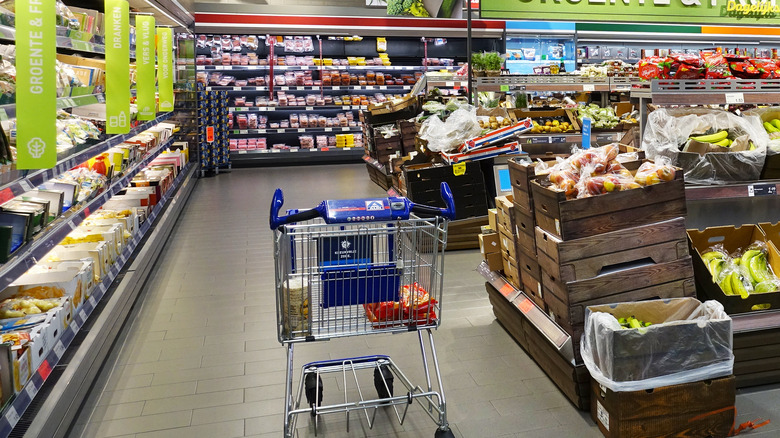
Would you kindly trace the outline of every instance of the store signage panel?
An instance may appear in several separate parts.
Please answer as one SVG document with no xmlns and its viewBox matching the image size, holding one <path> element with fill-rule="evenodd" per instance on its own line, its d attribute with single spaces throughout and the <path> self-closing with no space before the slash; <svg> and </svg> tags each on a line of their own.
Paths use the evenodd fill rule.
<svg viewBox="0 0 780 438">
<path fill-rule="evenodd" d="M 124 134 L 130 132 L 130 90 L 129 47 L 130 43 L 129 30 L 129 3 L 125 0 L 105 0 L 106 40 L 105 48 L 106 68 L 106 130 L 108 134 Z"/>
<path fill-rule="evenodd" d="M 161 27 L 157 29 L 158 59 L 158 70 L 159 108 L 161 112 L 169 112 L 173 110 L 174 103 L 173 86 L 173 55 L 172 51 L 173 29 Z"/>
<path fill-rule="evenodd" d="M 156 115 L 156 108 L 155 65 L 155 55 L 156 45 L 155 41 L 156 33 L 154 16 L 136 16 L 136 44 L 137 96 L 138 120 L 153 120 Z"/>
<path fill-rule="evenodd" d="M 772 0 L 481 0 L 481 18 L 544 20 L 629 22 L 673 22 L 679 24 L 731 24 L 754 25 L 780 23 L 780 5 Z"/>
<path fill-rule="evenodd" d="M 17 164 L 17 169 L 39 169 L 55 167 L 57 161 L 56 142 L 57 133 L 56 128 L 56 70 L 55 66 L 56 52 L 56 26 L 55 21 L 56 9 L 54 0 L 16 0 L 16 62 Z"/>
</svg>

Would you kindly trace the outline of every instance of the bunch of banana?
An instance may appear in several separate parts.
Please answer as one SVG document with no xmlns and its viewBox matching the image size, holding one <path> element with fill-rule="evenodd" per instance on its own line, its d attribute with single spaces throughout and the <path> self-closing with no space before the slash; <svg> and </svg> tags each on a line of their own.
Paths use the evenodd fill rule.
<svg viewBox="0 0 780 438">
<path fill-rule="evenodd" d="M 633 316 L 630 316 L 626 318 L 618 318 L 618 322 L 619 322 L 623 329 L 633 329 L 645 327 L 648 327 L 652 325 L 652 323 L 642 321 L 637 319 Z"/>
<path fill-rule="evenodd" d="M 777 291 L 777 278 L 772 272 L 767 260 L 766 251 L 759 249 L 749 249 L 740 256 L 732 258 L 722 251 L 714 250 L 701 255 L 710 272 L 714 283 L 718 284 L 726 295 L 738 295 L 746 299 L 750 293 L 763 293 Z"/>
<path fill-rule="evenodd" d="M 774 119 L 768 122 L 764 122 L 763 125 L 770 138 L 776 138 L 780 137 L 780 119 Z"/>
<path fill-rule="evenodd" d="M 725 130 L 721 130 L 713 134 L 698 136 L 693 136 L 688 139 L 704 143 L 710 143 L 718 146 L 725 147 L 730 147 L 733 141 L 728 138 L 729 132 Z"/>
</svg>

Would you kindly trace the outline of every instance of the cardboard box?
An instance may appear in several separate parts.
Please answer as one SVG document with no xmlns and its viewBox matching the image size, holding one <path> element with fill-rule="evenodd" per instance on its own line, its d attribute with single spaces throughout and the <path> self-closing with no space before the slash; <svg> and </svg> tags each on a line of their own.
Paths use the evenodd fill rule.
<svg viewBox="0 0 780 438">
<path fill-rule="evenodd" d="M 93 276 L 95 281 L 99 281 L 107 274 L 111 266 L 108 245 L 104 240 L 99 242 L 94 242 L 55 246 L 46 256 L 46 260 L 78 260 L 88 258 L 93 261 Z"/>
<path fill-rule="evenodd" d="M 515 233 L 512 228 L 513 200 L 514 199 L 512 195 L 508 195 L 504 196 L 499 196 L 495 198 L 498 220 L 499 224 L 504 226 L 509 231 L 509 235 L 514 235 Z"/>
<path fill-rule="evenodd" d="M 716 374 L 734 359 L 732 341 L 732 320 L 725 312 L 705 309 L 701 302 L 694 298 L 688 297 L 587 306 L 586 311 L 586 332 L 582 335 L 588 339 L 592 348 L 594 363 L 608 379 L 614 382 L 631 382 L 685 372 L 701 371 L 707 373 L 706 367 Z M 652 326 L 640 329 L 616 329 L 598 319 L 592 324 L 587 321 L 597 312 L 607 313 L 617 318 L 633 316 L 642 321 L 651 322 Z M 731 374 L 731 367 L 728 373 L 711 377 L 720 377 Z"/>
<path fill-rule="evenodd" d="M 491 271 L 495 271 L 497 272 L 502 270 L 504 266 L 503 261 L 502 252 L 495 252 L 493 253 L 489 253 L 485 255 L 485 259 L 487 262 L 488 266 Z"/>
<path fill-rule="evenodd" d="M 480 234 L 479 236 L 480 250 L 483 255 L 499 252 L 499 254 L 501 250 L 499 233 L 491 233 L 489 234 Z"/>
<path fill-rule="evenodd" d="M 75 265 L 67 266 L 65 270 L 58 270 L 42 272 L 25 273 L 0 293 L 0 298 L 4 299 L 14 296 L 28 296 L 41 299 L 47 298 L 70 297 L 74 307 L 78 308 L 86 297 L 85 287 L 93 282 L 89 277 L 93 275 L 92 267 L 88 264 L 81 263 Z"/>
<path fill-rule="evenodd" d="M 662 437 L 683 436 L 698 437 L 729 437 L 735 418 L 735 378 L 731 376 L 718 379 L 701 381 L 646 390 L 625 392 L 614 392 L 592 381 L 591 416 L 606 438 Z"/>
<path fill-rule="evenodd" d="M 780 291 L 756 294 L 751 294 L 746 298 L 736 295 L 726 295 L 718 284 L 712 282 L 712 275 L 701 256 L 714 244 L 722 244 L 727 252 L 732 253 L 745 248 L 757 241 L 766 242 L 767 237 L 758 225 L 744 225 L 740 227 L 729 226 L 709 227 L 702 231 L 695 229 L 687 230 L 697 287 L 701 299 L 713 299 L 722 303 L 728 314 L 742 313 L 770 309 L 780 309 Z M 767 245 L 767 260 L 775 273 L 780 273 L 780 254 L 775 244 Z"/>
<path fill-rule="evenodd" d="M 492 208 L 494 209 L 488 209 L 488 215 L 489 227 L 496 232 L 498 232 L 498 212 L 496 208 Z"/>
<path fill-rule="evenodd" d="M 506 234 L 503 231 L 505 230 L 500 226 L 503 232 L 499 233 L 500 237 L 500 246 L 502 251 L 509 255 L 512 259 L 517 260 L 518 256 L 516 252 L 516 247 L 514 237 Z"/>
</svg>

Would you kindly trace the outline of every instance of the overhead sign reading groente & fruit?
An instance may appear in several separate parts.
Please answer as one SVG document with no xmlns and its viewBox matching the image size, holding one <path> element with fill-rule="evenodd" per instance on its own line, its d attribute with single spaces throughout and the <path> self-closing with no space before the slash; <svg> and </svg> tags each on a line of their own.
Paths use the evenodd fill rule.
<svg viewBox="0 0 780 438">
<path fill-rule="evenodd" d="M 696 24 L 726 24 L 757 25 L 780 24 L 780 0 L 750 0 L 481 0 L 481 18 L 546 20 L 655 23 Z"/>
</svg>

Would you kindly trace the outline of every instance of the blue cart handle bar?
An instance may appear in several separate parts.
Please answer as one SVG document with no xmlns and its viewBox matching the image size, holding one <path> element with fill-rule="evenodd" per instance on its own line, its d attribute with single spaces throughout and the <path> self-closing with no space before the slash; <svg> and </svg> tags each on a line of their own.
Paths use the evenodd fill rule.
<svg viewBox="0 0 780 438">
<path fill-rule="evenodd" d="M 422 217 L 429 217 L 440 216 L 451 220 L 455 220 L 455 207 L 452 193 L 447 183 L 442 182 L 440 187 L 442 199 L 447 207 L 443 209 L 435 207 L 417 204 L 403 197 L 370 198 L 346 200 L 326 200 L 313 209 L 301 211 L 283 216 L 278 216 L 284 201 L 282 190 L 277 188 L 273 196 L 270 211 L 270 228 L 274 230 L 285 224 L 305 221 L 321 217 L 329 224 L 364 222 L 384 222 L 409 219 L 410 213 L 416 214 Z"/>
</svg>

